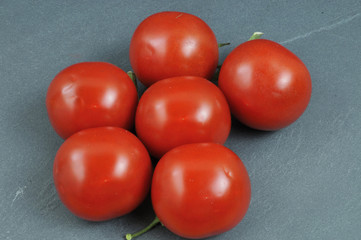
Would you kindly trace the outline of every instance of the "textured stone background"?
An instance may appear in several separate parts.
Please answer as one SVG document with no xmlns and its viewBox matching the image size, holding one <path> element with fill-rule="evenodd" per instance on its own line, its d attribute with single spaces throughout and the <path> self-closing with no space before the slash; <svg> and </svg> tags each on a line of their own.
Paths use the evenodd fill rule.
<svg viewBox="0 0 361 240">
<path fill-rule="evenodd" d="M 51 128 L 45 108 L 45 95 L 50 81 L 63 68 L 80 61 L 107 61 L 129 71 L 128 46 L 133 32 L 142 19 L 153 13 L 166 10 L 183 11 L 197 15 L 207 22 L 214 31 L 219 42 L 232 42 L 231 46 L 222 48 L 220 62 L 236 46 L 247 39 L 255 31 L 265 31 L 264 37 L 281 43 L 300 57 L 308 67 L 313 81 L 313 94 L 308 109 L 298 121 L 286 129 L 268 133 L 251 130 L 234 121 L 231 134 L 226 144 L 242 158 L 250 174 L 253 194 L 249 210 L 243 221 L 235 229 L 211 239 L 238 239 L 247 240 L 270 239 L 361 239 L 361 17 L 361 4 L 359 0 L 321 1 L 241 1 L 237 0 L 215 1 L 122 1 L 118 0 L 96 1 L 45 1 L 1 0 L 0 5 L 0 222 L 0 239 L 120 239 L 123 234 L 137 230 L 152 221 L 153 215 L 149 198 L 132 214 L 114 220 L 102 223 L 87 222 L 74 217 L 61 203 L 56 193 L 52 178 L 52 161 L 62 141 Z M 161 226 L 139 239 L 180 239 Z"/>
</svg>

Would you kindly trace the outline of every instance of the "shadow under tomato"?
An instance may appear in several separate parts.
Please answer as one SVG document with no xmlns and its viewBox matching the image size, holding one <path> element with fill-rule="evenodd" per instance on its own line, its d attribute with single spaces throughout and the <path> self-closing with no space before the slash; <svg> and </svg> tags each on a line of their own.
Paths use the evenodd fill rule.
<svg viewBox="0 0 361 240">
<path fill-rule="evenodd" d="M 245 138 L 245 139 L 264 138 L 268 137 L 276 133 L 278 131 L 266 131 L 254 129 L 247 126 L 243 124 L 237 119 L 233 116 L 232 117 L 232 123 L 230 136 L 235 137 L 242 139 Z"/>
<path fill-rule="evenodd" d="M 113 220 L 118 227 L 119 235 L 122 237 L 129 233 L 133 233 L 138 231 L 142 229 L 151 223 L 155 217 L 155 214 L 152 207 L 150 194 L 148 194 L 145 200 L 134 210 L 130 213 L 119 218 Z"/>
</svg>

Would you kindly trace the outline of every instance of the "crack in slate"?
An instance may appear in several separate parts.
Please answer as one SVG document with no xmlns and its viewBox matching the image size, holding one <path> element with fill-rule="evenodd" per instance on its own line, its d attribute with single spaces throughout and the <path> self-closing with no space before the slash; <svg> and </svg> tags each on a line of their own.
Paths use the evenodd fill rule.
<svg viewBox="0 0 361 240">
<path fill-rule="evenodd" d="M 301 35 L 299 35 L 290 39 L 280 42 L 280 44 L 286 44 L 297 40 L 306 38 L 315 33 L 318 33 L 324 31 L 328 31 L 333 29 L 339 26 L 349 22 L 358 17 L 361 16 L 361 13 L 357 13 L 357 14 L 351 16 L 343 19 L 333 24 L 328 25 L 328 26 L 321 27 L 317 29 L 311 31 Z"/>
</svg>

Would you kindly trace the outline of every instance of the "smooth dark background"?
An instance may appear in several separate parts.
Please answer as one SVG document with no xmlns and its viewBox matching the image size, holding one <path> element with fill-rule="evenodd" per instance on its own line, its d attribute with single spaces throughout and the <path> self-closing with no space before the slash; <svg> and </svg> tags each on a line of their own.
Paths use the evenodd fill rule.
<svg viewBox="0 0 361 240">
<path fill-rule="evenodd" d="M 312 98 L 307 110 L 299 120 L 289 127 L 276 132 L 261 132 L 249 129 L 234 120 L 231 134 L 226 144 L 242 158 L 249 172 L 252 185 L 252 201 L 248 212 L 243 221 L 232 230 L 211 239 L 238 239 L 247 240 L 270 239 L 339 239 L 356 240 L 361 238 L 361 24 L 361 4 L 359 0 L 281 1 L 215 1 L 122 1 L 118 0 L 96 1 L 45 1 L 1 0 L 0 5 L 0 205 L 0 239 L 65 239 L 69 240 L 120 239 L 125 233 L 139 230 L 154 218 L 149 198 L 132 214 L 103 223 L 86 222 L 72 215 L 61 203 L 55 191 L 52 176 L 52 163 L 57 150 L 63 141 L 53 130 L 48 120 L 45 105 L 45 98 L 48 85 L 58 72 L 69 65 L 83 61 L 106 61 L 117 65 L 125 70 L 130 70 L 128 48 L 133 31 L 142 20 L 153 13 L 166 10 L 183 11 L 199 16 L 213 29 L 219 42 L 232 42 L 220 50 L 220 62 L 239 44 L 247 40 L 254 31 L 264 31 L 264 38 L 279 42 L 292 51 L 302 59 L 311 73 L 313 84 Z M 160 226 L 138 239 L 181 239 Z"/>
</svg>

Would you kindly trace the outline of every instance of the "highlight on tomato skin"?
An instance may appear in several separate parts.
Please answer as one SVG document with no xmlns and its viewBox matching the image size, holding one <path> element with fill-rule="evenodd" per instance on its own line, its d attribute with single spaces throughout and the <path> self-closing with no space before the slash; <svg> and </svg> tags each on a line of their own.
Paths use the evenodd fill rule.
<svg viewBox="0 0 361 240">
<path fill-rule="evenodd" d="M 57 74 L 50 84 L 46 96 L 46 106 L 49 119 L 55 131 L 64 139 L 81 130 L 94 127 L 111 126 L 124 128 L 129 130 L 133 128 L 136 107 L 138 102 L 138 96 L 137 89 L 128 75 L 120 68 L 112 64 L 104 62 L 82 62 L 67 67 Z"/>
<path fill-rule="evenodd" d="M 63 204 L 75 215 L 80 218 L 91 221 L 103 221 L 122 216 L 132 211 L 142 203 L 149 191 L 150 187 L 153 169 L 149 154 L 144 146 L 135 135 L 124 129 L 113 127 L 100 127 L 87 129 L 78 132 L 70 137 L 62 144 L 57 153 L 54 161 L 53 170 L 54 183 L 59 197 Z"/>
<path fill-rule="evenodd" d="M 251 186 L 249 177 L 246 169 L 241 160 L 234 152 L 220 144 L 210 143 L 199 143 L 195 144 L 188 144 L 177 147 L 165 154 L 159 161 L 155 169 L 153 176 L 151 190 L 151 196 L 154 212 L 164 226 L 177 235 L 187 238 L 196 239 L 210 237 L 227 231 L 238 225 L 245 215 L 249 206 L 251 197 Z"/>
<path fill-rule="evenodd" d="M 137 135 L 147 148 L 151 155 L 159 159 L 167 152 L 173 148 L 184 144 L 202 142 L 213 142 L 223 144 L 228 138 L 231 128 L 231 116 L 227 100 L 219 88 L 214 84 L 206 79 L 198 77 L 183 76 L 170 78 L 159 81 L 148 88 L 141 97 L 136 111 L 135 126 Z"/>
<path fill-rule="evenodd" d="M 218 85 L 225 95 L 230 106 L 232 114 L 242 123 L 254 129 L 270 131 L 277 130 L 287 127 L 298 119 L 306 109 L 311 98 L 312 86 L 311 77 L 307 68 L 303 62 L 293 53 L 278 43 L 264 39 L 258 39 L 245 42 L 236 47 L 226 58 L 220 70 Z"/>
<path fill-rule="evenodd" d="M 196 76 L 211 79 L 217 68 L 219 55 L 218 50 L 218 44 L 214 32 L 203 20 L 198 17 L 188 13 L 172 11 L 167 11 L 154 14 L 143 20 L 136 29 L 131 40 L 129 50 L 129 57 L 132 68 L 140 82 L 142 82 L 147 87 L 158 81 L 167 78 L 179 76 Z"/>
</svg>

